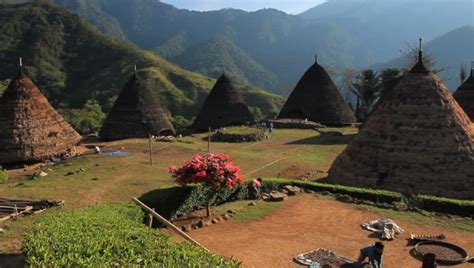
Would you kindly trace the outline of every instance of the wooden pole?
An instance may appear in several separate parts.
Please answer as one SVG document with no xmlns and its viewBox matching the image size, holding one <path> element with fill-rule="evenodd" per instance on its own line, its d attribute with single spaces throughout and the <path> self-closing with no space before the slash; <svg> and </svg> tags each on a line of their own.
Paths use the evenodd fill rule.
<svg viewBox="0 0 474 268">
<path fill-rule="evenodd" d="M 169 227 L 176 232 L 185 239 L 190 242 L 202 248 L 207 251 L 209 251 L 209 250 L 181 230 L 173 224 L 160 215 L 152 209 L 134 197 L 133 199 L 135 203 L 136 203 L 140 206 L 147 212 L 153 216 L 156 219 L 162 223 Z"/>
<path fill-rule="evenodd" d="M 152 135 L 149 135 L 149 158 L 150 166 L 154 165 L 153 164 L 152 149 Z"/>
<path fill-rule="evenodd" d="M 208 148 L 207 149 L 208 153 L 210 153 L 210 149 L 211 137 L 211 127 L 209 127 L 208 140 Z"/>
</svg>

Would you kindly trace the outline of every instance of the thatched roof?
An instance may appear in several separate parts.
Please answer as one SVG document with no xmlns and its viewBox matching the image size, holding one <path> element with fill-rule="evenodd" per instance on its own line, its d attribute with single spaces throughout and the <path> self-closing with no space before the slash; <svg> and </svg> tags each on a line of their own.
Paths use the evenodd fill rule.
<svg viewBox="0 0 474 268">
<path fill-rule="evenodd" d="M 380 102 L 354 139 L 332 164 L 327 181 L 333 183 L 354 186 L 386 189 L 413 194 L 425 194 L 467 199 L 474 199 L 474 131 L 469 118 L 454 99 L 440 78 L 425 67 L 420 57 L 419 61 L 411 71 L 405 74 L 397 86 Z"/>
<path fill-rule="evenodd" d="M 0 164 L 43 161 L 53 156 L 60 156 L 67 153 L 80 141 L 81 137 L 48 102 L 46 98 L 24 72 L 21 68 L 18 76 L 11 81 L 7 89 L 0 99 Z"/>
<path fill-rule="evenodd" d="M 295 87 L 282 109 L 277 118 L 280 119 L 306 119 L 327 125 L 334 126 L 349 125 L 356 122 L 355 116 L 351 108 L 343 99 L 336 86 L 327 72 L 317 61 L 306 71 Z"/>
<path fill-rule="evenodd" d="M 199 130 L 207 130 L 209 127 L 214 128 L 224 127 L 234 125 L 243 125 L 256 123 L 245 102 L 231 81 L 224 73 L 217 81 L 209 94 L 193 124 L 193 128 Z"/>
<path fill-rule="evenodd" d="M 174 135 L 175 131 L 165 112 L 144 82 L 135 73 L 128 81 L 118 97 L 106 119 L 99 133 L 100 138 L 106 140 L 113 140 L 133 138 L 145 138 L 151 135 Z"/>
<path fill-rule="evenodd" d="M 463 84 L 455 91 L 453 95 L 456 100 L 470 118 L 472 122 L 474 119 L 474 74 L 473 76 L 474 69 L 473 71 L 474 65 L 471 69 L 471 70 L 469 78 L 465 80 Z"/>
</svg>

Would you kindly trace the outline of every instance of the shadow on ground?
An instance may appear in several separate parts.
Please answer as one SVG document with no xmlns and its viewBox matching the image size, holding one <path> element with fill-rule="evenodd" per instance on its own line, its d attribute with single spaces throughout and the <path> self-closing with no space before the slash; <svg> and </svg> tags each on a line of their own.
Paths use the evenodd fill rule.
<svg viewBox="0 0 474 268">
<path fill-rule="evenodd" d="M 347 144 L 354 138 L 356 134 L 340 135 L 322 134 L 324 135 L 320 135 L 312 137 L 294 141 L 288 143 L 286 144 L 297 145 L 338 145 Z"/>
</svg>

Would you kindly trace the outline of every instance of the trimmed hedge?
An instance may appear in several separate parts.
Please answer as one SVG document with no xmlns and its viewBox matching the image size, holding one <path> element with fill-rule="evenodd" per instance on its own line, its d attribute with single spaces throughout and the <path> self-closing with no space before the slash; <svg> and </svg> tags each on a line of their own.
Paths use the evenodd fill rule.
<svg viewBox="0 0 474 268">
<path fill-rule="evenodd" d="M 158 230 L 146 227 L 143 223 L 144 214 L 138 206 L 128 205 L 101 205 L 41 218 L 27 231 L 23 246 L 29 266 L 36 267 L 170 267 L 239 267 L 238 262 L 230 261 L 187 243 L 176 243 L 167 235 Z"/>
<path fill-rule="evenodd" d="M 212 135 L 211 140 L 217 142 L 233 142 L 237 143 L 248 142 L 261 141 L 265 139 L 265 130 L 261 128 L 249 127 L 229 127 L 222 130 L 218 130 L 216 133 Z"/>
<path fill-rule="evenodd" d="M 396 208 L 397 204 L 404 203 L 410 208 L 422 209 L 428 211 L 470 217 L 474 216 L 474 201 L 464 200 L 459 200 L 422 195 L 406 197 L 400 193 L 391 191 L 352 187 L 315 182 L 294 180 L 275 178 L 265 178 L 262 191 L 270 191 L 277 190 L 286 185 L 292 185 L 317 192 L 324 192 L 337 195 L 346 195 L 358 200 L 366 200 L 382 206 Z M 206 206 L 206 194 L 200 185 L 189 185 L 187 186 L 177 186 L 159 189 L 146 194 L 140 198 L 143 202 L 156 209 L 158 213 L 171 220 L 199 209 L 204 209 Z M 247 188 L 247 183 L 236 188 L 231 191 L 220 193 L 212 205 L 218 205 L 230 201 L 246 199 L 248 197 Z"/>
<path fill-rule="evenodd" d="M 442 213 L 457 215 L 465 217 L 469 217 L 474 218 L 474 200 L 459 200 L 440 197 L 429 196 L 425 195 L 419 195 L 415 197 L 416 201 L 416 206 L 421 209 L 428 211 L 432 211 Z"/>
</svg>

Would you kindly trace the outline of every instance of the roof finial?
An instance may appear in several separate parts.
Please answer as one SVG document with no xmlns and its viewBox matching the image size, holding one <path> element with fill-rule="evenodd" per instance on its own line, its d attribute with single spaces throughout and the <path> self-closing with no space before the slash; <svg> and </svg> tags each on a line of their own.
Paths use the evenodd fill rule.
<svg viewBox="0 0 474 268">
<path fill-rule="evenodd" d="M 419 39 L 419 50 L 418 57 L 418 61 L 422 61 L 422 49 L 423 39 L 421 36 Z"/>
<path fill-rule="evenodd" d="M 315 63 L 318 63 L 318 57 L 317 52 L 314 56 L 315 60 Z"/>
<path fill-rule="evenodd" d="M 21 56 L 19 59 L 19 73 L 22 74 L 23 74 L 23 64 Z"/>
<path fill-rule="evenodd" d="M 137 73 L 137 66 L 135 63 L 134 68 L 134 74 L 136 77 Z"/>
<path fill-rule="evenodd" d="M 225 72 L 225 68 L 226 67 L 222 66 L 222 75 L 225 76 L 226 75 Z"/>
<path fill-rule="evenodd" d="M 19 59 L 19 66 L 22 67 L 23 67 L 22 58 L 21 56 Z"/>
</svg>

